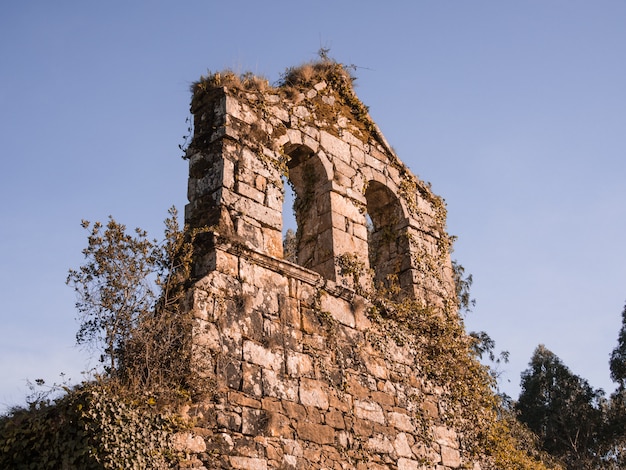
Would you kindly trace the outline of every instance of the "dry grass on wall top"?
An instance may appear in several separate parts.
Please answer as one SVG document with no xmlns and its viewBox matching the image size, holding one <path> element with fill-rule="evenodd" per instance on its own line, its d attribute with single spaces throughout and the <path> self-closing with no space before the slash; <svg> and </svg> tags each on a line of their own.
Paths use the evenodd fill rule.
<svg viewBox="0 0 626 470">
<path fill-rule="evenodd" d="M 366 141 L 377 132 L 377 127 L 369 116 L 368 109 L 358 98 L 354 92 L 353 87 L 354 78 L 348 71 L 344 65 L 331 60 L 322 60 L 303 64 L 302 66 L 288 68 L 276 86 L 271 86 L 266 78 L 257 76 L 249 72 L 237 74 L 230 70 L 226 70 L 219 72 L 210 72 L 192 85 L 192 109 L 202 100 L 205 95 L 215 89 L 225 87 L 235 91 L 240 91 L 251 93 L 262 102 L 265 95 L 275 94 L 289 101 L 297 102 L 305 98 L 303 93 L 320 83 L 325 83 L 328 87 L 324 92 L 328 94 L 334 93 L 337 99 L 337 104 L 332 106 L 320 100 L 316 101 L 316 106 L 321 122 L 330 117 L 337 118 L 337 109 L 341 109 L 340 114 L 346 116 L 353 115 L 355 123 L 359 125 L 363 134 L 362 138 Z"/>
</svg>

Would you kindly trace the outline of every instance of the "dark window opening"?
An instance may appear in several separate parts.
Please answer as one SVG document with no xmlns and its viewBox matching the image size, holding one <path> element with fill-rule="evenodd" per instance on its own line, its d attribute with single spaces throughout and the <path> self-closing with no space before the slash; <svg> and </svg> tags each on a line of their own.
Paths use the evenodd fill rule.
<svg viewBox="0 0 626 470">
<path fill-rule="evenodd" d="M 377 284 L 382 284 L 388 287 L 394 282 L 398 282 L 398 276 L 408 266 L 404 266 L 407 250 L 406 228 L 401 207 L 398 199 L 392 191 L 384 185 L 372 180 L 368 185 L 365 195 L 367 203 L 366 223 L 368 232 L 369 260 L 370 267 L 374 272 L 374 279 Z"/>
<path fill-rule="evenodd" d="M 329 180 L 324 167 L 319 157 L 308 147 L 300 145 L 285 150 L 289 157 L 287 165 L 288 169 L 288 177 L 283 182 L 285 190 L 285 205 L 283 210 L 284 242 L 283 246 L 284 257 L 302 266 L 313 270 L 327 277 L 332 277 L 334 272 L 332 237 L 329 186 Z M 291 188 L 293 196 L 292 211 L 295 222 L 295 239 L 294 235 L 294 225 L 289 226 L 289 215 L 285 223 L 285 217 L 289 210 L 289 202 L 287 197 Z"/>
</svg>

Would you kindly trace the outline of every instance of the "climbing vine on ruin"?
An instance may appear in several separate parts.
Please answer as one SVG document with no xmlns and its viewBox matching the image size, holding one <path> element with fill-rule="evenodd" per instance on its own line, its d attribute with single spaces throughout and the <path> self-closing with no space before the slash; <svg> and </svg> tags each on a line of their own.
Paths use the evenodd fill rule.
<svg viewBox="0 0 626 470">
<path fill-rule="evenodd" d="M 0 418 L 0 469 L 14 469 L 53 470 L 62 468 L 101 469 L 116 469 L 173 468 L 182 456 L 173 441 L 175 435 L 187 427 L 177 415 L 156 406 L 156 398 L 150 394 L 138 395 L 131 399 L 104 381 L 95 381 L 67 391 L 62 397 L 52 400 L 43 395 L 27 408 L 16 408 Z"/>
</svg>

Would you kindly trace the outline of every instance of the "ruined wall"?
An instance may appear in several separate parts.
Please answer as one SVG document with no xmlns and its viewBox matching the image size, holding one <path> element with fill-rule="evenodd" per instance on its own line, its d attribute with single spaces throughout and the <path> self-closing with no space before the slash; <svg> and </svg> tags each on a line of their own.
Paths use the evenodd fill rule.
<svg viewBox="0 0 626 470">
<path fill-rule="evenodd" d="M 353 93 L 347 73 L 334 63 L 321 63 L 307 71 L 292 71 L 281 88 L 269 88 L 257 79 L 215 75 L 197 83 L 192 106 L 196 133 L 188 152 L 190 171 L 186 222 L 192 227 L 206 231 L 197 240 L 194 270 L 196 281 L 188 296 L 194 319 L 194 370 L 205 379 L 209 393 L 185 410 L 197 426 L 187 435 L 188 467 L 251 469 L 284 468 L 451 469 L 466 465 L 456 432 L 442 418 L 439 387 L 422 379 L 419 356 L 411 344 L 392 337 L 372 315 L 371 293 L 388 287 L 390 296 L 413 299 L 417 304 L 442 309 L 449 308 L 455 296 L 445 229 L 445 211 L 440 200 L 400 162 Z M 298 224 L 296 264 L 282 258 L 283 186 L 288 180 L 296 194 L 294 209 Z"/>
</svg>

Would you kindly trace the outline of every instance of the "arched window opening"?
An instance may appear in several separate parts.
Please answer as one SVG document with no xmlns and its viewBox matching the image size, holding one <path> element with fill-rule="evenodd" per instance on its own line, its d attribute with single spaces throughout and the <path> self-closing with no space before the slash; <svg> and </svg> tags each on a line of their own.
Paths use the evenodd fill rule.
<svg viewBox="0 0 626 470">
<path fill-rule="evenodd" d="M 282 228 L 283 246 L 283 258 L 291 262 L 297 263 L 297 223 L 295 215 L 294 205 L 296 196 L 291 183 L 286 175 L 281 176 L 283 187 L 283 203 L 282 216 L 283 224 Z"/>
<path fill-rule="evenodd" d="M 328 186 L 329 180 L 324 167 L 319 157 L 308 147 L 301 145 L 284 150 L 289 157 L 287 164 L 288 170 L 288 180 L 284 188 L 291 186 L 293 193 L 292 211 L 295 217 L 295 241 L 293 237 L 293 232 L 287 236 L 290 227 L 286 226 L 284 251 L 286 260 L 291 255 L 291 260 L 302 266 L 313 270 L 325 276 L 330 276 L 334 271 L 332 240 L 332 229 Z M 284 219 L 286 210 L 282 212 Z"/>
<path fill-rule="evenodd" d="M 367 204 L 366 224 L 368 233 L 369 263 L 374 272 L 374 281 L 389 287 L 392 282 L 397 282 L 402 271 L 407 268 L 405 261 L 408 251 L 406 246 L 407 242 L 405 233 L 406 227 L 401 207 L 397 197 L 388 187 L 376 181 L 371 181 L 368 185 L 365 195 Z"/>
</svg>

